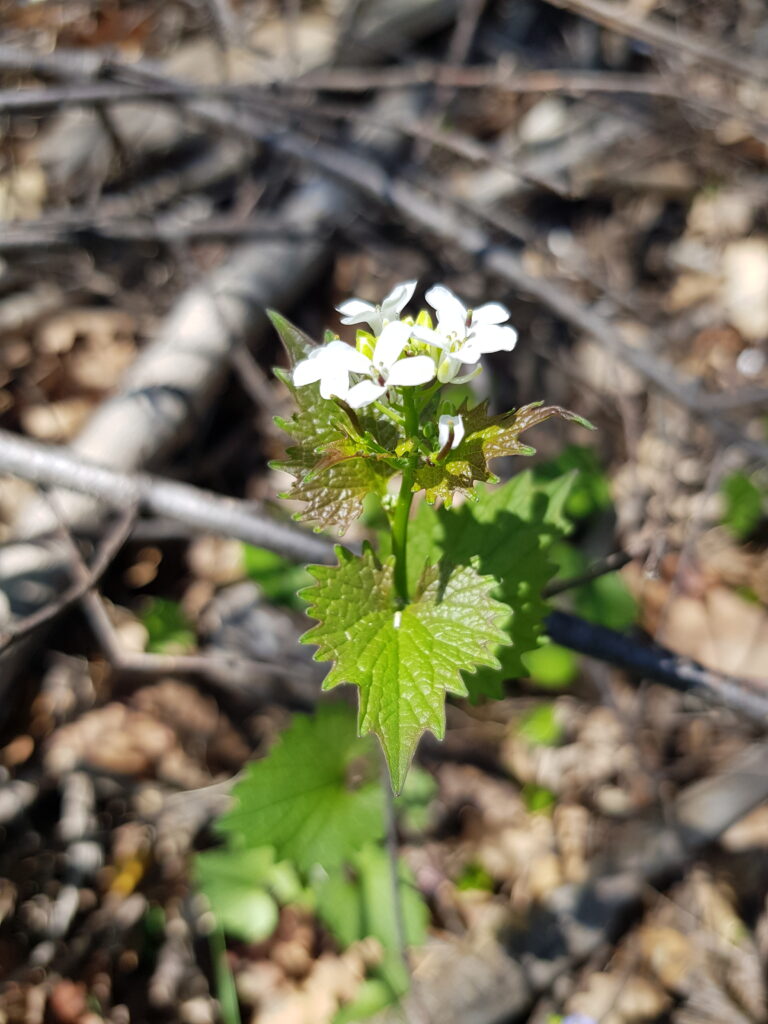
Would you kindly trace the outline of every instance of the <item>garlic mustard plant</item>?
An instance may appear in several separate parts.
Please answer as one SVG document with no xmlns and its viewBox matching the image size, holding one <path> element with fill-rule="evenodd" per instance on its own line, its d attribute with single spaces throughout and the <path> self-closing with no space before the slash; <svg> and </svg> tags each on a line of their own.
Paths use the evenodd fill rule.
<svg viewBox="0 0 768 1024">
<path fill-rule="evenodd" d="M 546 550 L 562 525 L 569 480 L 538 484 L 524 473 L 494 490 L 485 485 L 499 483 L 488 462 L 498 457 L 534 455 L 534 449 L 520 441 L 521 432 L 554 416 L 591 426 L 569 410 L 536 402 L 502 414 L 491 414 L 487 402 L 458 401 L 455 386 L 480 372 L 484 354 L 513 352 L 517 338 L 506 307 L 494 301 L 471 309 L 443 285 L 430 288 L 425 297 L 437 316 L 424 309 L 415 317 L 402 315 L 416 290 L 416 280 L 399 283 L 379 305 L 353 298 L 337 307 L 343 324 L 358 326 L 354 346 L 333 335 L 319 346 L 278 314 L 270 314 L 291 362 L 290 372 L 276 371 L 294 397 L 298 411 L 278 424 L 294 438 L 281 465 L 296 479 L 286 496 L 305 503 L 297 517 L 323 528 L 338 527 L 342 535 L 362 513 L 365 498 L 376 495 L 388 522 L 376 548 L 367 542 L 360 555 L 337 545 L 337 565 L 309 567 L 315 583 L 302 592 L 317 623 L 302 639 L 317 646 L 316 659 L 332 663 L 323 688 L 349 683 L 359 686 L 359 731 L 376 733 L 386 755 L 395 791 L 401 789 L 420 735 L 428 729 L 440 739 L 444 732 L 446 695 L 494 694 L 504 678 L 525 673 L 524 654 L 540 644 L 545 606 L 540 591 L 555 571 Z M 471 500 L 452 508 L 457 494 Z M 412 516 L 414 496 L 425 498 Z"/>
</svg>

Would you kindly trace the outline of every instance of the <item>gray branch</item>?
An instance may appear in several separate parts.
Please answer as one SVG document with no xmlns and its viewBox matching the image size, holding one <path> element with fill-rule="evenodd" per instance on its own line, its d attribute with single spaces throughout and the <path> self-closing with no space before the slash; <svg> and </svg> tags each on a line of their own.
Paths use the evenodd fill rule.
<svg viewBox="0 0 768 1024">
<path fill-rule="evenodd" d="M 193 486 L 145 473 L 125 473 L 78 458 L 65 449 L 44 445 L 3 430 L 0 434 L 0 471 L 12 474 L 46 487 L 58 487 L 95 498 L 114 509 L 137 506 L 157 516 L 170 518 L 195 530 L 235 537 L 248 543 L 267 548 L 295 561 L 333 562 L 333 547 L 330 541 L 261 513 L 252 503 L 226 497 Z"/>
</svg>

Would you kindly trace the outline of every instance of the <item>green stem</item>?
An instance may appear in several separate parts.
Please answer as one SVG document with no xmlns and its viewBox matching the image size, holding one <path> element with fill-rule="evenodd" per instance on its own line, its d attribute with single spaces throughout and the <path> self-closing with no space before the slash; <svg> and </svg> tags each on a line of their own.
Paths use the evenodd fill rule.
<svg viewBox="0 0 768 1024">
<path fill-rule="evenodd" d="M 407 570 L 407 532 L 411 505 L 413 497 L 412 487 L 414 476 L 414 466 L 412 461 L 407 469 L 403 471 L 401 486 L 392 521 L 392 548 L 395 559 L 394 581 L 397 594 L 402 604 L 407 604 L 409 600 Z"/>
<path fill-rule="evenodd" d="M 410 510 L 413 498 L 412 488 L 418 456 L 412 454 L 409 458 L 407 468 L 403 470 L 402 481 L 392 520 L 392 548 L 395 559 L 394 580 L 396 590 L 399 600 L 406 605 L 409 599 L 407 569 L 407 535 Z M 404 407 L 406 437 L 415 439 L 418 437 L 419 414 L 413 389 L 406 388 L 402 391 Z"/>
<path fill-rule="evenodd" d="M 376 401 L 372 403 L 375 408 L 398 425 L 403 427 L 403 419 L 393 410 L 389 408 L 379 401 Z"/>
</svg>

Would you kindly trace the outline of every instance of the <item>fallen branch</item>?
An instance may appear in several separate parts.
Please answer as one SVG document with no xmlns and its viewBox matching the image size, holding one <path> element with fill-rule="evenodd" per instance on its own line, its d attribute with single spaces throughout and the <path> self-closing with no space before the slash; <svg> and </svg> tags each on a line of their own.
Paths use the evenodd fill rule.
<svg viewBox="0 0 768 1024">
<path fill-rule="evenodd" d="M 755 457 L 768 462 L 768 445 L 744 436 L 737 426 L 721 417 L 697 384 L 655 353 L 629 344 L 620 331 L 559 283 L 535 277 L 526 271 L 519 256 L 510 248 L 497 244 L 494 235 L 479 226 L 477 217 L 461 205 L 402 179 L 390 177 L 378 163 L 361 153 L 344 150 L 320 141 L 277 128 L 258 116 L 217 103 L 190 103 L 185 108 L 190 115 L 210 125 L 226 129 L 241 137 L 265 143 L 278 152 L 297 158 L 339 182 L 374 199 L 411 223 L 470 254 L 481 268 L 538 300 L 555 314 L 592 337 L 601 345 L 645 377 L 653 386 L 690 410 L 692 414 L 704 420 L 723 441 L 737 445 Z M 146 87 L 184 85 L 172 77 L 140 68 L 131 70 Z"/>
<path fill-rule="evenodd" d="M 641 644 L 618 632 L 589 622 L 562 611 L 552 611 L 547 618 L 547 633 L 553 641 L 588 656 L 619 666 L 637 677 L 662 683 L 681 692 L 700 697 L 706 701 L 732 709 L 764 726 L 768 725 L 768 680 L 763 683 L 752 683 L 708 669 L 691 659 L 673 652 L 659 645 Z"/>
<path fill-rule="evenodd" d="M 0 652 L 13 643 L 60 615 L 85 595 L 88 590 L 97 584 L 130 534 L 136 517 L 136 507 L 131 505 L 117 520 L 111 527 L 101 544 L 94 560 L 90 566 L 84 566 L 84 572 L 81 578 L 65 589 L 55 601 L 41 607 L 26 617 L 16 621 L 0 632 Z"/>
<path fill-rule="evenodd" d="M 610 30 L 647 44 L 679 60 L 683 56 L 699 62 L 709 70 L 713 68 L 740 78 L 748 77 L 763 82 L 768 82 L 768 68 L 765 61 L 746 53 L 736 53 L 728 49 L 720 38 L 715 45 L 707 38 L 685 29 L 676 24 L 666 23 L 661 19 L 634 12 L 629 5 L 612 3 L 601 0 L 546 0 L 552 5 L 582 16 Z"/>
<path fill-rule="evenodd" d="M 149 474 L 121 472 L 77 457 L 64 449 L 44 445 L 5 431 L 0 431 L 0 470 L 47 487 L 57 487 L 94 498 L 113 508 L 137 507 L 159 516 L 173 519 L 197 530 L 236 538 L 271 550 L 297 561 L 333 562 L 332 542 L 261 513 L 250 503 Z"/>
</svg>

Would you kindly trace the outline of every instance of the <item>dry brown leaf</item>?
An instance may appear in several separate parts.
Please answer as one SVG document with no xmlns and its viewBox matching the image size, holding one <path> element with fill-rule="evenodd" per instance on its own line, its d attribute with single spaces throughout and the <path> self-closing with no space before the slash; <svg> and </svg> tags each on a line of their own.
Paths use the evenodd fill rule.
<svg viewBox="0 0 768 1024">
<path fill-rule="evenodd" d="M 738 329 L 745 339 L 752 341 L 762 341 L 768 333 L 768 238 L 753 236 L 735 241 L 727 245 L 723 253 L 723 276 L 722 299 L 729 322 Z"/>
<path fill-rule="evenodd" d="M 671 999 L 659 986 L 639 975 L 617 971 L 605 973 L 594 973 L 588 978 L 586 988 L 570 998 L 566 1005 L 567 1013 L 581 1013 L 594 1018 L 604 1024 L 637 1024 L 654 1021 L 669 1006 Z"/>
<path fill-rule="evenodd" d="M 225 538 L 209 536 L 201 536 L 192 541 L 188 549 L 187 560 L 191 572 L 196 576 L 217 586 L 222 586 L 239 581 L 245 577 L 242 544 L 238 541 Z"/>
<path fill-rule="evenodd" d="M 692 972 L 699 964 L 699 957 L 688 937 L 672 927 L 656 927 L 648 925 L 640 928 L 638 935 L 641 954 L 650 968 L 665 988 L 672 992 L 684 992 L 689 990 Z"/>
<path fill-rule="evenodd" d="M 19 413 L 19 419 L 24 432 L 35 439 L 49 443 L 62 443 L 70 441 L 76 436 L 94 408 L 94 403 L 91 399 L 81 396 L 72 396 L 49 402 L 32 403 L 21 406 Z"/>
<path fill-rule="evenodd" d="M 116 774 L 144 776 L 154 774 L 164 757 L 174 748 L 176 741 L 172 730 L 149 715 L 113 702 L 102 708 L 88 712 L 76 721 L 57 730 L 49 740 L 45 753 L 45 765 L 56 778 L 82 764 L 93 770 Z"/>
</svg>

